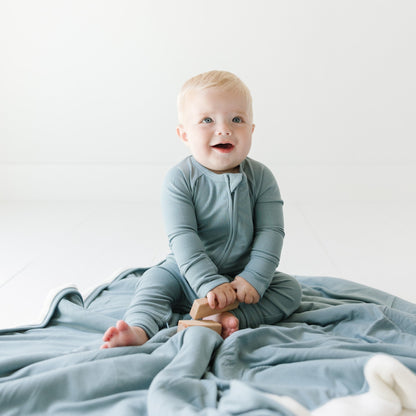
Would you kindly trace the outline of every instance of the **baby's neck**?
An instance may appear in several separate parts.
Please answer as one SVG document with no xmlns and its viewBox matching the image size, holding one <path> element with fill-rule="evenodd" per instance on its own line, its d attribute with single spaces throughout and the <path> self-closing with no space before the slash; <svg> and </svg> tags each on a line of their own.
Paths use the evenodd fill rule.
<svg viewBox="0 0 416 416">
<path fill-rule="evenodd" d="M 234 173 L 240 173 L 240 165 L 237 166 L 231 169 L 223 171 L 216 171 L 209 169 L 210 170 L 215 173 L 217 174 Z"/>
</svg>

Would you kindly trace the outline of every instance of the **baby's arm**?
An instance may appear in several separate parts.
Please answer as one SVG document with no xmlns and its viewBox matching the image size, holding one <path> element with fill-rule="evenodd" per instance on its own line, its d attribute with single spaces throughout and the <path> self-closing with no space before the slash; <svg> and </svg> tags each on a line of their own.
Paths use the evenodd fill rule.
<svg viewBox="0 0 416 416">
<path fill-rule="evenodd" d="M 190 179 L 179 169 L 174 168 L 167 173 L 162 194 L 162 202 L 166 228 L 171 249 L 180 270 L 198 297 L 206 297 L 208 293 L 217 287 L 222 284 L 229 283 L 229 279 L 219 273 L 218 267 L 207 254 L 205 246 L 201 240 L 198 231 L 198 221 L 197 221 Z"/>
<path fill-rule="evenodd" d="M 284 238 L 283 203 L 277 183 L 271 171 L 267 168 L 263 166 L 255 176 L 255 196 L 254 221 L 255 226 L 253 242 L 250 255 L 250 259 L 246 266 L 238 275 L 255 288 L 259 295 L 262 296 L 270 284 L 274 273 L 279 263 Z"/>
</svg>

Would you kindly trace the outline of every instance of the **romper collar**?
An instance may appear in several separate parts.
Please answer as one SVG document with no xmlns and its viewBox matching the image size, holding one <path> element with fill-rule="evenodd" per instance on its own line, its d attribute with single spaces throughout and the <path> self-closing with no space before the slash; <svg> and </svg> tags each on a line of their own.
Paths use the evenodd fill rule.
<svg viewBox="0 0 416 416">
<path fill-rule="evenodd" d="M 240 164 L 240 172 L 236 173 L 226 173 L 218 174 L 210 170 L 196 161 L 194 157 L 190 156 L 192 164 L 195 166 L 203 173 L 214 181 L 217 182 L 223 182 L 221 183 L 228 182 L 231 192 L 233 192 L 243 180 L 245 160 Z"/>
</svg>

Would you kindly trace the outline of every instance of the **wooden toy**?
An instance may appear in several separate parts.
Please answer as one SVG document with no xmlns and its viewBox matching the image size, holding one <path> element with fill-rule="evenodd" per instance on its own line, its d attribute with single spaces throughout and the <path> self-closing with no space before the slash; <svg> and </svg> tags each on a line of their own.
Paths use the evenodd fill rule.
<svg viewBox="0 0 416 416">
<path fill-rule="evenodd" d="M 224 308 L 220 309 L 211 309 L 208 303 L 207 298 L 201 298 L 195 300 L 191 309 L 190 314 L 193 319 L 191 320 L 180 320 L 178 323 L 178 328 L 177 332 L 181 331 L 189 327 L 194 326 L 199 326 L 206 327 L 213 330 L 221 335 L 222 330 L 222 326 L 220 323 L 210 320 L 202 320 L 201 318 L 220 313 L 229 311 L 235 309 L 239 306 L 238 300 Z"/>
<path fill-rule="evenodd" d="M 214 321 L 208 320 L 180 320 L 178 323 L 178 332 L 192 326 L 200 326 L 208 328 L 213 330 L 219 334 L 220 335 L 221 335 L 222 329 L 222 325 L 219 323 Z"/>
<path fill-rule="evenodd" d="M 196 320 L 208 316 L 228 311 L 235 309 L 239 306 L 238 300 L 222 309 L 213 309 L 209 306 L 207 298 L 201 298 L 195 300 L 191 309 L 190 314 L 192 318 Z"/>
</svg>

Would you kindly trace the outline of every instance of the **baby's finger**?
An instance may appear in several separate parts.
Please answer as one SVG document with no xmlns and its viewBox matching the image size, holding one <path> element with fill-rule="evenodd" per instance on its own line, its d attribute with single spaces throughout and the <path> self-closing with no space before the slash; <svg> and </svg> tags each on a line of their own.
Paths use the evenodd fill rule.
<svg viewBox="0 0 416 416">
<path fill-rule="evenodd" d="M 245 294 L 245 296 L 244 303 L 249 304 L 253 303 L 253 300 L 250 294 Z"/>
<path fill-rule="evenodd" d="M 211 309 L 215 309 L 217 306 L 217 300 L 216 296 L 213 292 L 209 292 L 207 295 L 207 297 L 208 303 Z"/>
<path fill-rule="evenodd" d="M 245 295 L 242 290 L 238 290 L 240 291 L 237 291 L 237 300 L 242 303 L 245 303 Z"/>
<path fill-rule="evenodd" d="M 226 306 L 232 303 L 237 299 L 237 295 L 236 291 L 232 288 L 230 288 L 226 295 L 227 304 Z"/>
<path fill-rule="evenodd" d="M 260 298 L 260 296 L 256 289 L 253 288 L 251 292 L 252 298 L 252 303 L 255 304 L 259 302 Z"/>
<path fill-rule="evenodd" d="M 227 304 L 227 298 L 225 293 L 223 292 L 217 294 L 217 308 L 220 309 L 224 308 Z"/>
</svg>

